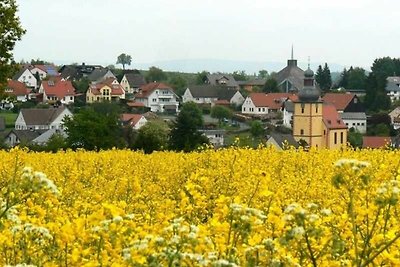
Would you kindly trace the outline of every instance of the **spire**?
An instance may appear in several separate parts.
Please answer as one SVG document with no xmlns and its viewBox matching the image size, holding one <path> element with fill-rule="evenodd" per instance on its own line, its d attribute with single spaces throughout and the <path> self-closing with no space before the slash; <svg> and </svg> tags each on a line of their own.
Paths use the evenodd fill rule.
<svg viewBox="0 0 400 267">
<path fill-rule="evenodd" d="M 292 43 L 291 54 L 291 60 L 295 59 L 294 58 L 293 45 Z"/>
<path fill-rule="evenodd" d="M 310 69 L 310 56 L 308 56 L 308 69 Z"/>
</svg>

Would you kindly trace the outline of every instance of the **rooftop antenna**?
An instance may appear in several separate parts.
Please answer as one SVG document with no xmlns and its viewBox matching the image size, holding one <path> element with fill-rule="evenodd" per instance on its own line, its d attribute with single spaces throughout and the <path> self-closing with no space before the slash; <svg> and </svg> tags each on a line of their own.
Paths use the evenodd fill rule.
<svg viewBox="0 0 400 267">
<path fill-rule="evenodd" d="M 292 43 L 291 54 L 291 58 L 293 61 L 294 58 L 293 45 Z"/>
</svg>

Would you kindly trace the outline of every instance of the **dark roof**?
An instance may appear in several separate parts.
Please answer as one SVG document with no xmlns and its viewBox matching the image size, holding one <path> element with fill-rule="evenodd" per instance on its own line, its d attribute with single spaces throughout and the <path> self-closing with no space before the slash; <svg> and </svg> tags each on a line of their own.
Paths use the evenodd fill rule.
<svg viewBox="0 0 400 267">
<path fill-rule="evenodd" d="M 13 133 L 16 135 L 20 142 L 25 143 L 25 142 L 29 142 L 40 136 L 42 134 L 48 130 L 34 130 L 36 131 L 30 130 L 20 130 L 12 129 L 6 136 L 6 137 Z"/>
<path fill-rule="evenodd" d="M 226 100 L 230 101 L 233 96 L 239 91 L 236 90 L 227 88 L 226 86 L 208 85 L 196 85 L 194 86 L 190 86 L 189 90 L 191 94 L 194 98 L 216 98 L 219 100 Z"/>
<path fill-rule="evenodd" d="M 394 92 L 400 91 L 400 77 L 394 76 L 392 77 L 388 77 L 387 80 L 386 91 L 396 91 Z"/>
<path fill-rule="evenodd" d="M 207 79 L 210 85 L 219 85 L 221 84 L 217 82 L 222 79 L 226 79 L 227 81 L 225 85 L 224 83 L 224 86 L 231 87 L 238 87 L 238 84 L 232 75 L 224 74 L 216 73 L 218 74 L 207 74 Z"/>
<path fill-rule="evenodd" d="M 20 113 L 21 112 L 23 117 L 26 124 L 27 125 L 48 125 L 56 119 L 65 109 L 65 107 L 58 107 L 60 108 L 39 109 L 36 108 L 32 109 L 21 109 Z"/>
<path fill-rule="evenodd" d="M 138 88 L 146 84 L 146 82 L 144 76 L 139 73 L 126 73 L 125 76 L 129 83 L 129 86 L 132 88 Z"/>
<path fill-rule="evenodd" d="M 276 74 L 274 78 L 277 80 L 278 84 L 279 85 L 285 81 L 286 80 L 287 80 L 298 90 L 302 89 L 304 86 L 304 71 L 300 68 L 297 65 L 297 61 L 293 60 L 288 60 L 288 65 Z"/>
<path fill-rule="evenodd" d="M 79 79 L 90 74 L 96 69 L 102 69 L 104 68 L 100 65 L 89 65 L 84 64 L 80 65 L 65 65 L 61 67 L 59 71 L 61 75 L 61 77 L 65 78 L 74 79 Z"/>
<path fill-rule="evenodd" d="M 17 72 L 13 77 L 12 79 L 14 80 L 18 80 L 21 76 L 27 69 L 30 70 L 27 68 L 23 68 Z"/>
<path fill-rule="evenodd" d="M 106 68 L 102 68 L 104 69 L 94 69 L 92 73 L 88 76 L 88 79 L 93 82 L 101 80 L 107 73 L 110 70 Z"/>
<path fill-rule="evenodd" d="M 273 138 L 278 145 L 282 148 L 283 148 L 283 144 L 287 143 L 290 146 L 294 146 L 292 147 L 298 148 L 299 146 L 298 142 L 296 142 L 296 141 L 292 135 L 288 134 L 286 134 L 272 133 L 270 137 L 271 138 Z"/>
<path fill-rule="evenodd" d="M 244 81 L 237 81 L 238 84 L 242 86 L 264 86 L 266 82 L 266 79 L 252 79 L 254 80 Z"/>
</svg>

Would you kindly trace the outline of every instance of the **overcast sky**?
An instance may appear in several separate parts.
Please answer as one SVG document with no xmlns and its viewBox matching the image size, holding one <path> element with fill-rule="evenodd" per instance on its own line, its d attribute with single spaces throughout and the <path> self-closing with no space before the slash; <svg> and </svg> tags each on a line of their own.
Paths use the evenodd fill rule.
<svg viewBox="0 0 400 267">
<path fill-rule="evenodd" d="M 101 63 L 115 64 L 116 58 L 122 52 L 132 55 L 133 63 L 147 63 L 164 60 L 189 59 L 220 59 L 250 61 L 272 61 L 285 62 L 289 58 L 292 42 L 295 49 L 295 58 L 304 62 L 310 56 L 312 61 L 369 67 L 375 58 L 385 56 L 400 57 L 400 1 L 396 0 L 251 0 L 244 1 L 227 0 L 96 0 L 17 0 L 21 22 L 27 33 L 17 45 L 14 53 L 16 60 L 38 58 L 54 61 Z"/>
</svg>

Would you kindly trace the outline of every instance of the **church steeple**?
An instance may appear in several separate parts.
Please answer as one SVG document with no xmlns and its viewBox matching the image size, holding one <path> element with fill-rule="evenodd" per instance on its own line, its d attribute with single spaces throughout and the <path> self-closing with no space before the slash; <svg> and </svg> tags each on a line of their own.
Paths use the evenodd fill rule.
<svg viewBox="0 0 400 267">
<path fill-rule="evenodd" d="M 288 66 L 292 66 L 297 67 L 297 60 L 294 59 L 294 52 L 293 45 L 292 43 L 291 52 L 291 59 L 288 60 L 287 63 Z"/>
</svg>

